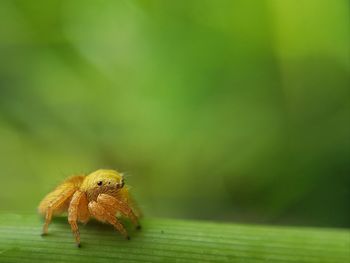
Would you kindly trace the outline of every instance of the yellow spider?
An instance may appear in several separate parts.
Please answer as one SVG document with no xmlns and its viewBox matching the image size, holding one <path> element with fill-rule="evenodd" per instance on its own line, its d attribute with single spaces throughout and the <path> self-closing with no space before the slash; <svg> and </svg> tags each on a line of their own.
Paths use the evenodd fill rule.
<svg viewBox="0 0 350 263">
<path fill-rule="evenodd" d="M 45 222 L 43 226 L 43 235 L 47 234 L 48 230 L 48 226 L 51 221 L 53 215 L 57 215 L 67 211 L 68 213 L 68 220 L 75 238 L 77 246 L 80 247 L 80 236 L 77 221 L 87 223 L 91 216 L 102 222 L 106 222 L 114 226 L 125 238 L 130 239 L 129 235 L 123 226 L 116 217 L 116 213 L 119 212 L 128 218 L 136 225 L 137 229 L 141 229 L 137 217 L 131 208 L 129 195 L 127 186 L 124 187 L 124 180 L 123 175 L 113 170 L 106 170 L 100 169 L 86 176 L 74 176 L 67 179 L 53 191 L 46 195 L 39 205 L 38 210 L 45 218 Z"/>
</svg>

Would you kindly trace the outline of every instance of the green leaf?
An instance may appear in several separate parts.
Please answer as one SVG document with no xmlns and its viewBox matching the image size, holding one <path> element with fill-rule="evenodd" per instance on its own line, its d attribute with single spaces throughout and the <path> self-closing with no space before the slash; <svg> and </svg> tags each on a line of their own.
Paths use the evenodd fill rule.
<svg viewBox="0 0 350 263">
<path fill-rule="evenodd" d="M 127 224 L 131 237 L 130 241 L 126 240 L 110 226 L 92 221 L 85 225 L 80 226 L 82 244 L 81 248 L 76 247 L 66 218 L 62 217 L 54 219 L 49 228 L 49 235 L 41 237 L 42 220 L 37 215 L 29 214 L 0 214 L 0 262 L 134 262 L 293 262 L 350 262 L 350 231 L 345 229 L 324 229 L 318 228 L 262 226 L 233 224 L 214 222 L 190 221 L 170 219 L 142 219 L 142 231 L 137 231 Z"/>
</svg>

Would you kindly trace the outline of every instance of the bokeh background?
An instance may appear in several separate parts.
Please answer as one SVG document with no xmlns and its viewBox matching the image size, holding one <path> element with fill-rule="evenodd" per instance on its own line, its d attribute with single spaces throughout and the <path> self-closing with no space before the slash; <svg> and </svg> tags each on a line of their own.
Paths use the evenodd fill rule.
<svg viewBox="0 0 350 263">
<path fill-rule="evenodd" d="M 237 222 L 342 227 L 350 227 L 350 33 L 350 5 L 348 0 L 239 0 L 209 0 L 173 1 L 167 0 L 107 1 L 27 1 L 1 0 L 0 5 L 0 210 L 34 212 L 40 199 L 67 176 L 76 173 L 88 173 L 99 168 L 113 168 L 126 173 L 133 192 L 146 216 L 205 219 Z"/>
</svg>

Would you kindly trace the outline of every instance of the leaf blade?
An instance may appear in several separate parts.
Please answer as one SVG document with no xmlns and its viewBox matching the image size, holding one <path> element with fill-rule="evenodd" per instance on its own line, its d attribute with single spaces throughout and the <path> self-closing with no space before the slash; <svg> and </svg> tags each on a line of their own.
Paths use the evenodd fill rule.
<svg viewBox="0 0 350 263">
<path fill-rule="evenodd" d="M 143 229 L 139 231 L 130 230 L 132 239 L 126 242 L 112 227 L 95 222 L 90 222 L 85 226 L 80 227 L 83 248 L 76 248 L 66 218 L 62 217 L 55 219 L 50 226 L 49 235 L 45 237 L 40 236 L 42 223 L 37 215 L 0 214 L 0 262 L 39 262 L 43 261 L 66 262 L 109 262 L 115 260 L 119 262 L 246 262 L 342 262 L 349 261 L 350 232 L 346 229 L 329 229 L 305 228 L 261 226 L 166 219 L 149 219 L 143 220 Z"/>
</svg>

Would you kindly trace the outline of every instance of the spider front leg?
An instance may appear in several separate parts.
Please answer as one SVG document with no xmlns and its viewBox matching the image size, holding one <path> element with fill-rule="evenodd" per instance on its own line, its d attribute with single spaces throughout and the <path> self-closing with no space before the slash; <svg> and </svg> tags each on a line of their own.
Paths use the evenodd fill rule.
<svg viewBox="0 0 350 263">
<path fill-rule="evenodd" d="M 91 201 L 88 205 L 89 210 L 92 216 L 93 216 L 98 220 L 102 222 L 107 222 L 109 223 L 127 239 L 131 239 L 130 238 L 126 230 L 122 224 L 118 221 L 114 213 L 110 213 L 114 211 L 110 211 L 108 207 L 104 207 L 103 205 L 98 202 L 94 201 Z"/>
<path fill-rule="evenodd" d="M 70 202 L 70 204 L 68 210 L 68 221 L 71 226 L 72 231 L 75 238 L 76 243 L 79 248 L 80 246 L 80 235 L 77 223 L 78 218 L 82 221 L 87 221 L 89 216 L 84 210 L 87 210 L 86 206 L 87 202 L 86 197 L 84 193 L 80 191 L 76 191 L 73 196 Z M 83 211 L 79 211 L 79 208 L 81 205 L 86 207 L 84 208 L 83 206 L 81 209 Z"/>
<path fill-rule="evenodd" d="M 125 216 L 130 219 L 137 229 L 138 229 L 142 228 L 138 221 L 138 219 L 128 204 L 115 198 L 114 197 L 107 194 L 100 194 L 97 198 L 97 202 L 101 204 L 105 207 L 107 208 L 114 214 L 118 211 L 119 211 Z"/>
</svg>

